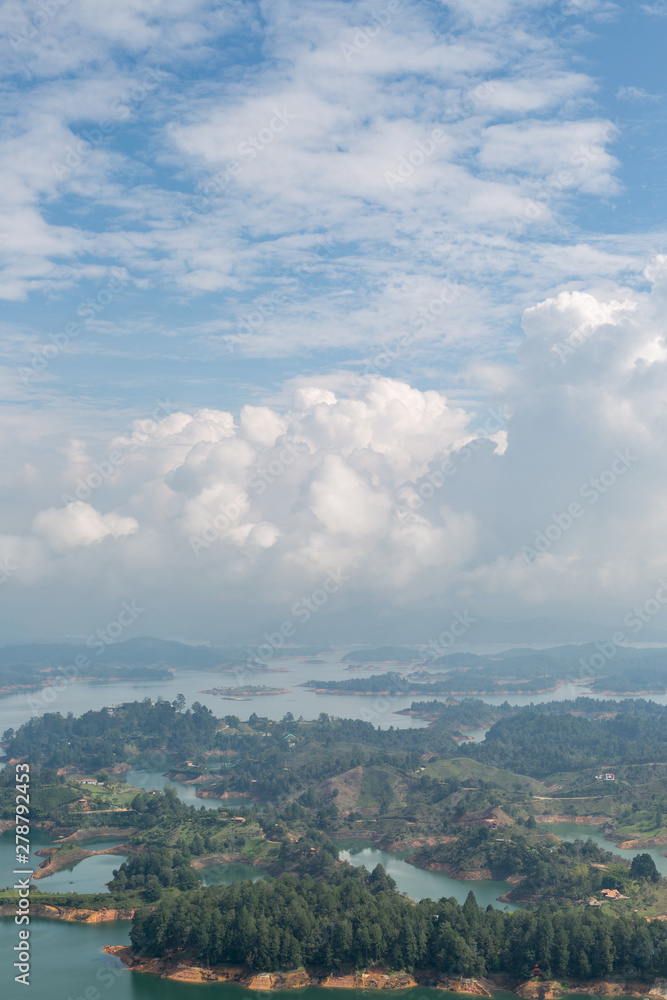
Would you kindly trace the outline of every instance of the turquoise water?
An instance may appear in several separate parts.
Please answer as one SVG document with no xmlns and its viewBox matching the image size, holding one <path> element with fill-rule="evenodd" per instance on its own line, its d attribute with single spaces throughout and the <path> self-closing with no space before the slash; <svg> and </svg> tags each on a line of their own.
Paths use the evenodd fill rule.
<svg viewBox="0 0 667 1000">
<path fill-rule="evenodd" d="M 254 802 L 248 798 L 230 796 L 224 799 L 218 798 L 200 798 L 196 796 L 197 786 L 187 785 L 164 776 L 162 771 L 133 769 L 124 772 L 128 785 L 144 790 L 161 790 L 166 786 L 174 789 L 182 803 L 194 806 L 198 809 L 202 807 L 213 810 L 220 808 L 234 810 L 253 806 L 258 809 L 264 808 L 263 803 Z"/>
<path fill-rule="evenodd" d="M 30 1000 L 129 1000 L 224 1000 L 246 1000 L 250 994 L 240 987 L 227 984 L 196 984 L 174 983 L 143 973 L 130 973 L 118 960 L 101 952 L 104 945 L 129 943 L 130 922 L 114 922 L 86 925 L 34 919 L 30 923 L 32 954 Z M 378 862 L 383 864 L 401 889 L 413 897 L 429 896 L 434 899 L 453 895 L 462 902 L 472 887 L 480 904 L 494 903 L 495 896 L 509 888 L 505 882 L 461 882 L 436 872 L 425 872 L 406 864 L 400 857 L 357 843 L 342 843 L 342 854 L 355 864 L 363 864 L 372 869 Z M 17 940 L 17 929 L 10 919 L 4 919 L 0 939 L 1 982 L 8 983 L 2 997 L 14 1000 L 26 996 L 25 988 L 11 980 L 12 949 Z M 211 867 L 200 872 L 205 884 L 227 884 L 244 879 L 268 877 L 261 870 L 241 863 L 230 863 Z M 403 1000 L 456 1000 L 458 995 L 432 989 L 419 988 L 395 994 Z M 369 995 L 367 991 L 327 990 L 327 1000 L 358 1000 Z M 307 988 L 298 992 L 299 1000 L 322 1000 L 323 993 L 315 988 Z M 276 1000 L 286 1000 L 294 995 L 292 991 L 275 994 Z M 87 862 L 81 862 L 74 870 L 74 874 Z M 510 995 L 498 993 L 498 1000 Z M 57 876 L 44 880 L 45 886 Z"/>
<path fill-rule="evenodd" d="M 242 805 L 248 806 L 252 804 L 248 799 L 236 799 L 200 798 L 196 796 L 197 786 L 187 785 L 173 780 L 164 776 L 163 772 L 150 770 L 132 770 L 124 772 L 128 785 L 144 790 L 160 790 L 167 786 L 175 789 L 180 800 L 188 805 L 192 805 L 198 808 L 215 809 L 222 807 L 236 808 Z"/>
<path fill-rule="evenodd" d="M 30 925 L 33 954 L 30 987 L 13 982 L 13 947 L 17 942 L 17 928 L 7 920 L 2 921 L 2 933 L 0 937 L 0 963 L 4 1000 L 103 1000 L 248 1000 L 259 997 L 280 1000 L 324 1000 L 368 1000 L 375 992 L 309 988 L 268 994 L 253 993 L 233 984 L 192 984 L 171 982 L 150 974 L 129 972 L 118 959 L 103 953 L 102 948 L 107 945 L 128 943 L 129 922 L 116 922 L 88 925 L 34 919 Z M 388 994 L 398 1000 L 461 1000 L 461 995 L 434 989 L 420 987 Z M 497 993 L 498 1000 L 517 1000 L 512 994 Z"/>
<path fill-rule="evenodd" d="M 110 855 L 94 856 L 62 869 L 54 874 L 38 880 L 35 884 L 42 892 L 65 893 L 71 892 L 88 893 L 97 893 L 107 891 L 107 884 L 113 877 L 113 870 L 119 868 L 128 855 Z"/>
<path fill-rule="evenodd" d="M 106 891 L 106 884 L 112 877 L 113 869 L 120 867 L 125 857 L 124 855 L 103 855 L 88 858 L 39 880 L 33 880 L 33 886 L 43 892 L 65 893 L 70 892 L 93 893 Z M 41 830 L 34 828 L 30 833 L 31 864 L 24 866 L 15 864 L 15 843 L 13 831 L 7 831 L 0 836 L 0 887 L 8 887 L 13 885 L 15 879 L 22 877 L 13 875 L 13 868 L 23 868 L 36 870 L 46 858 L 37 856 L 35 852 L 42 848 L 52 846 L 58 842 L 53 837 Z M 122 837 L 113 839 L 99 839 L 84 842 L 81 846 L 89 850 L 100 850 L 122 843 Z"/>
<path fill-rule="evenodd" d="M 667 877 L 667 858 L 662 855 L 667 848 L 645 848 L 629 850 L 621 850 L 617 843 L 604 837 L 597 827 L 582 824 L 570 823 L 555 823 L 551 824 L 540 824 L 538 829 L 543 829 L 554 834 L 561 839 L 569 841 L 592 838 L 601 848 L 630 860 L 638 854 L 647 853 L 652 857 L 660 874 Z"/>
<path fill-rule="evenodd" d="M 35 919 L 31 920 L 31 1000 L 213 1000 L 244 1000 L 250 995 L 240 987 L 224 984 L 176 984 L 145 974 L 131 973 L 116 959 L 101 952 L 104 945 L 129 943 L 129 921 L 85 925 Z M 288 670 L 251 683 L 270 683 L 291 689 L 287 695 L 254 699 L 239 705 L 196 693 L 202 689 L 234 682 L 220 674 L 179 671 L 173 680 L 156 684 L 69 684 L 58 701 L 46 710 L 81 712 L 140 697 L 175 697 L 179 691 L 188 691 L 188 701 L 200 700 L 218 715 L 256 713 L 276 718 L 291 710 L 296 717 L 316 718 L 320 711 L 353 718 L 364 718 L 383 728 L 422 726 L 424 721 L 395 715 L 396 710 L 411 705 L 412 697 L 319 696 L 298 686 L 304 679 L 353 676 L 332 658 L 316 666 L 296 659 L 277 663 Z M 370 869 L 381 862 L 402 891 L 413 898 L 453 896 L 462 903 L 471 888 L 480 904 L 504 907 L 496 898 L 511 887 L 506 882 L 455 880 L 440 872 L 426 872 L 409 865 L 401 856 L 382 851 L 363 842 L 340 842 L 341 856 Z M 124 858 L 116 854 L 88 859 L 35 884 L 45 891 L 100 891 Z M 155 771 L 128 771 L 128 784 L 141 788 L 174 787 L 183 802 L 210 809 L 248 805 L 248 800 L 205 800 L 196 798 L 195 788 L 176 783 Z M 18 929 L 10 918 L 2 920 L 0 939 L 0 980 L 5 1000 L 27 996 L 25 987 L 13 982 L 14 945 L 18 942 Z M 200 873 L 206 884 L 227 884 L 247 878 L 267 877 L 261 870 L 238 862 L 210 867 Z M 0 731 L 17 726 L 35 714 L 25 695 L 0 696 Z M 593 828 L 575 824 L 555 824 L 544 827 L 567 840 L 590 835 L 604 848 L 629 859 L 639 851 L 623 851 Z M 10 831 L 0 836 L 0 887 L 14 883 L 14 833 Z M 539 696 L 488 698 L 484 701 L 540 702 L 589 693 L 577 685 Z M 400 1000 L 461 1000 L 460 996 L 426 988 L 400 992 Z M 36 829 L 31 832 L 32 866 L 36 869 L 41 861 L 33 852 L 54 842 L 50 835 Z M 356 992 L 336 990 L 327 992 L 327 1000 L 362 1000 Z M 667 876 L 667 861 L 658 849 L 648 849 L 660 871 Z M 299 991 L 299 1000 L 322 1000 L 322 991 L 311 988 Z M 287 1000 L 288 993 L 276 995 L 276 1000 Z M 497 993 L 498 1000 L 513 995 Z M 483 730 L 471 734 L 480 739 Z M 667 696 L 653 698 L 664 703 Z M 585 1000 L 574 994 L 570 1000 Z M 114 840 L 101 842 L 110 847 Z M 92 840 L 82 846 L 94 847 Z"/>
<path fill-rule="evenodd" d="M 354 865 L 365 866 L 370 872 L 378 864 L 382 864 L 389 875 L 395 880 L 398 890 L 415 899 L 430 898 L 434 900 L 453 897 L 460 903 L 464 902 L 469 892 L 473 891 L 479 905 L 485 907 L 490 904 L 497 908 L 512 910 L 519 908 L 516 904 L 507 904 L 498 902 L 498 897 L 511 889 L 511 884 L 503 881 L 483 880 L 468 881 L 453 879 L 443 872 L 426 871 L 409 864 L 399 855 L 380 850 L 361 841 L 337 841 L 340 851 L 339 856 Z"/>
<path fill-rule="evenodd" d="M 234 984 L 192 984 L 171 982 L 150 974 L 129 972 L 117 958 L 105 954 L 102 950 L 105 945 L 129 943 L 129 922 L 112 922 L 88 925 L 33 919 L 30 925 L 30 946 L 33 953 L 29 989 L 13 981 L 14 945 L 18 943 L 17 927 L 8 919 L 1 921 L 0 948 L 0 963 L 3 1000 L 64 1000 L 250 1000 L 258 997 L 285 1000 L 296 997 L 302 1000 L 369 1000 L 375 992 L 308 988 L 294 991 L 265 994 L 252 993 Z M 389 993 L 396 1000 L 462 1000 L 462 995 L 424 987 Z M 517 1000 L 513 994 L 498 990 L 494 1000 Z M 591 1000 L 587 995 L 570 994 L 567 1000 Z"/>
<path fill-rule="evenodd" d="M 0 835 L 0 888 L 13 887 L 15 879 L 22 877 L 13 875 L 13 869 L 29 869 L 36 870 L 45 858 L 36 856 L 35 852 L 42 848 L 52 846 L 54 842 L 53 838 L 43 831 L 35 828 L 30 831 L 30 865 L 16 864 L 15 835 L 13 829 L 6 831 Z"/>
</svg>

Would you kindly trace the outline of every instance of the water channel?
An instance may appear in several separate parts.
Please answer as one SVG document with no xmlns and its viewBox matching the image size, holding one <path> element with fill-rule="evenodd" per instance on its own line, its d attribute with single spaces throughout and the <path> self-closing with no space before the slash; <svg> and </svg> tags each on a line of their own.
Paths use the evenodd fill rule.
<svg viewBox="0 0 667 1000">
<path fill-rule="evenodd" d="M 230 714 L 246 717 L 252 712 L 276 719 L 291 711 L 295 717 L 313 718 L 323 711 L 336 716 L 367 719 L 381 728 L 424 726 L 425 721 L 394 714 L 412 703 L 414 696 L 321 696 L 298 685 L 311 678 L 333 679 L 364 675 L 364 671 L 349 673 L 337 654 L 331 654 L 316 664 L 297 658 L 275 662 L 281 672 L 247 677 L 241 683 L 265 684 L 288 689 L 286 695 L 256 697 L 244 702 L 228 701 L 214 695 L 201 694 L 206 689 L 238 683 L 229 676 L 210 672 L 178 670 L 170 680 L 153 683 L 73 683 L 56 691 L 55 701 L 43 704 L 43 711 L 81 712 L 140 698 L 161 696 L 172 700 L 182 691 L 189 703 L 199 700 L 220 717 Z M 248 991 L 230 984 L 179 984 L 148 975 L 128 972 L 117 959 L 102 952 L 103 945 L 127 943 L 130 925 L 127 921 L 84 925 L 33 918 L 30 925 L 32 956 L 30 997 L 34 1000 L 200 1000 L 219 998 L 245 1000 Z M 471 887 L 479 903 L 505 907 L 496 898 L 510 887 L 505 882 L 455 880 L 440 872 L 425 872 L 408 864 L 403 855 L 381 851 L 365 842 L 340 841 L 341 857 L 370 869 L 381 862 L 402 892 L 413 898 L 453 896 L 462 903 Z M 37 883 L 43 891 L 101 892 L 124 857 L 117 855 L 91 857 Z M 212 809 L 248 805 L 248 799 L 197 799 L 196 788 L 167 779 L 160 771 L 127 771 L 128 784 L 142 789 L 174 787 L 183 802 Z M 25 987 L 13 982 L 12 968 L 18 929 L 10 919 L 2 920 L 0 939 L 1 982 L 8 985 L 2 994 L 13 999 L 25 996 Z M 0 697 L 0 733 L 10 727 L 16 728 L 38 712 L 25 693 Z M 204 884 L 226 884 L 243 879 L 267 877 L 261 870 L 238 862 L 214 866 L 201 872 Z M 639 852 L 623 851 L 592 827 L 565 822 L 544 827 L 567 841 L 590 836 L 605 849 L 629 858 Z M 489 703 L 529 704 L 576 697 L 590 692 L 578 683 L 539 695 L 484 697 Z M 14 862 L 14 834 L 10 831 L 0 836 L 0 886 L 12 885 Z M 400 992 L 401 1000 L 452 1000 L 456 995 L 423 988 Z M 33 852 L 54 842 L 48 834 L 36 829 L 31 834 L 32 861 L 35 869 L 42 860 Z M 648 849 L 662 874 L 667 875 L 667 860 L 658 849 Z M 322 992 L 310 987 L 299 992 L 300 1000 L 321 1000 Z M 349 991 L 329 991 L 330 1000 L 351 1000 Z M 121 843 L 123 838 L 101 841 L 103 846 Z M 484 738 L 484 729 L 470 733 L 477 740 Z M 102 848 L 90 840 L 82 846 L 91 849 Z M 652 699 L 665 705 L 667 694 Z M 287 995 L 276 994 L 276 1000 L 286 1000 Z M 498 993 L 498 1000 L 514 995 Z"/>
</svg>

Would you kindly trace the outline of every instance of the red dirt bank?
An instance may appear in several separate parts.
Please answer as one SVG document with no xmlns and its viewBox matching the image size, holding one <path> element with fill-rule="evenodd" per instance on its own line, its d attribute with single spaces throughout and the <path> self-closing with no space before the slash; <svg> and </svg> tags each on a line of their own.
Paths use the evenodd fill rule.
<svg viewBox="0 0 667 1000">
<path fill-rule="evenodd" d="M 583 981 L 569 980 L 566 984 L 550 981 L 532 980 L 519 984 L 507 977 L 496 976 L 492 978 L 466 979 L 443 975 L 431 970 L 418 970 L 414 973 L 389 973 L 382 969 L 376 968 L 344 974 L 333 974 L 326 970 L 301 968 L 294 970 L 260 974 L 242 966 L 220 966 L 206 968 L 185 960 L 143 957 L 133 953 L 129 946 L 105 946 L 104 952 L 117 956 L 131 971 L 151 973 L 172 980 L 186 982 L 234 982 L 248 989 L 264 991 L 294 989 L 310 986 L 331 988 L 370 989 L 408 989 L 417 986 L 435 987 L 451 992 L 491 997 L 499 990 L 511 991 L 523 1000 L 555 1000 L 569 993 L 614 997 L 643 997 L 652 1000 L 667 1000 L 667 980 L 657 978 L 653 983 L 628 981 Z"/>
</svg>

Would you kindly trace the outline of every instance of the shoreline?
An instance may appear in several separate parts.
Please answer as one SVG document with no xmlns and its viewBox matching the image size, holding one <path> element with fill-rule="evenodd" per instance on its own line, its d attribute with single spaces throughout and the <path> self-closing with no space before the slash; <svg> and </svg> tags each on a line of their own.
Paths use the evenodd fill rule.
<svg viewBox="0 0 667 1000">
<path fill-rule="evenodd" d="M 99 910 L 55 905 L 51 904 L 32 902 L 30 909 L 30 916 L 56 920 L 66 922 L 93 923 L 116 921 L 132 921 L 136 912 L 136 908 L 100 908 Z M 9 917 L 14 918 L 17 911 L 17 906 L 16 902 L 0 904 L 0 917 L 5 918 Z"/>
<path fill-rule="evenodd" d="M 137 853 L 137 847 L 125 844 L 115 846 L 97 851 L 89 851 L 83 848 L 63 853 L 55 857 L 59 849 L 59 845 L 44 848 L 35 852 L 37 856 L 46 857 L 31 877 L 34 880 L 45 878 L 90 857 L 113 854 L 119 855 L 124 857 L 132 853 Z"/>
<path fill-rule="evenodd" d="M 388 971 L 378 968 L 339 974 L 317 968 L 270 972 L 256 972 L 244 966 L 226 965 L 207 967 L 195 964 L 194 960 L 171 958 L 157 958 L 138 955 L 127 945 L 112 945 L 103 947 L 104 953 L 116 956 L 130 971 L 155 975 L 172 981 L 194 983 L 231 982 L 250 990 L 273 991 L 311 987 L 346 989 L 377 989 L 400 990 L 422 986 L 440 989 L 445 991 L 493 998 L 500 991 L 510 991 L 523 1000 L 553 1000 L 571 993 L 615 997 L 647 997 L 653 1000 L 667 1000 L 667 980 L 659 979 L 645 982 L 620 979 L 544 981 L 536 979 L 520 982 L 506 975 L 472 978 L 450 976 L 433 970 L 417 970 L 413 973 Z"/>
<path fill-rule="evenodd" d="M 400 690 L 396 689 L 386 690 L 352 690 L 336 688 L 307 688 L 315 694 L 373 697 L 371 696 L 424 697 L 436 698 L 443 697 L 472 697 L 526 695 L 535 695 L 552 692 L 558 690 L 558 686 L 528 691 L 507 690 L 479 691 L 460 691 L 447 689 L 429 693 L 419 689 Z M 409 709 L 398 710 L 395 714 L 409 714 L 418 716 L 423 714 Z M 305 683 L 300 687 L 308 687 Z"/>
<path fill-rule="evenodd" d="M 588 814 L 582 815 L 576 814 L 553 814 L 545 813 L 541 814 L 535 813 L 534 816 L 537 824 L 543 824 L 570 823 L 593 826 L 602 826 L 606 824 L 610 824 L 614 822 L 614 818 L 601 814 Z M 609 836 L 607 839 L 612 840 Z"/>
<path fill-rule="evenodd" d="M 405 859 L 406 862 L 423 871 L 432 871 L 443 872 L 453 879 L 461 881 L 486 881 L 505 882 L 513 886 L 517 886 L 525 879 L 525 875 L 519 874 L 495 874 L 488 868 L 479 868 L 473 869 L 463 868 L 452 863 L 444 862 L 433 862 L 427 866 L 417 865 L 414 860 L 415 855 Z M 505 901 L 503 897 L 497 897 Z M 511 900 L 512 902 L 521 900 Z"/>
<path fill-rule="evenodd" d="M 201 691 L 197 693 L 219 696 L 226 700 L 248 700 L 254 697 L 275 696 L 291 693 L 289 689 L 268 688 L 265 690 L 253 690 L 250 688 L 215 688 Z"/>
</svg>

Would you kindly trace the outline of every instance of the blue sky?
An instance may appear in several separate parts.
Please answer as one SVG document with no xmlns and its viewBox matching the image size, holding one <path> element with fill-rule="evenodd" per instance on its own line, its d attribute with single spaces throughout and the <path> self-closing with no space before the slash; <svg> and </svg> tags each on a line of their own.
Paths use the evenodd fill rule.
<svg viewBox="0 0 667 1000">
<path fill-rule="evenodd" d="M 0 164 L 0 286 L 5 503 L 0 553 L 11 565 L 3 585 L 8 623 L 27 638 L 36 627 L 32 609 L 42 601 L 44 634 L 78 634 L 137 590 L 153 608 L 145 630 L 204 638 L 252 630 L 279 617 L 335 563 L 350 575 L 338 611 L 370 606 L 378 616 L 418 603 L 439 610 L 469 603 L 489 614 L 519 618 L 546 612 L 603 618 L 626 606 L 630 581 L 640 597 L 658 572 L 655 539 L 663 530 L 651 455 L 661 447 L 661 254 L 665 252 L 665 4 L 496 0 L 261 3 L 123 0 L 104 12 L 87 0 L 9 1 L 3 8 L 3 143 Z M 520 551 L 581 486 L 627 445 L 644 451 L 633 480 L 646 506 L 628 552 L 609 556 L 632 495 L 619 484 L 586 524 L 577 525 L 532 565 Z M 464 472 L 406 515 L 404 497 L 469 442 L 499 406 L 506 415 Z M 260 495 L 249 486 L 262 463 L 277 462 L 289 441 L 300 443 L 308 460 L 290 463 Z M 84 500 L 71 490 L 118 447 L 131 450 Z M 193 542 L 240 493 L 247 498 L 206 549 L 193 553 Z M 188 598 L 165 581 L 183 580 Z"/>
</svg>

